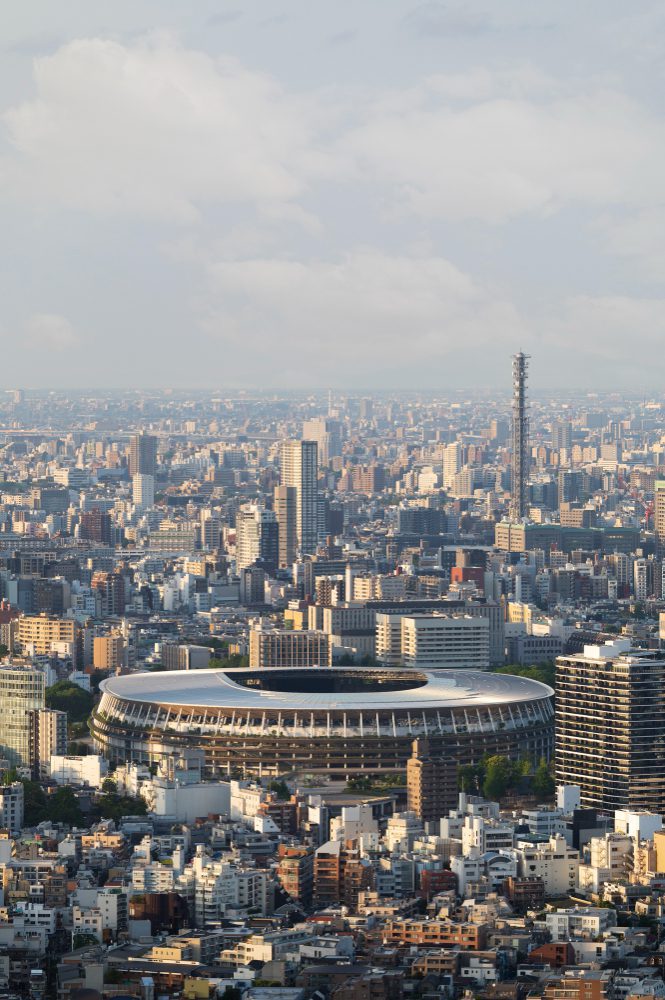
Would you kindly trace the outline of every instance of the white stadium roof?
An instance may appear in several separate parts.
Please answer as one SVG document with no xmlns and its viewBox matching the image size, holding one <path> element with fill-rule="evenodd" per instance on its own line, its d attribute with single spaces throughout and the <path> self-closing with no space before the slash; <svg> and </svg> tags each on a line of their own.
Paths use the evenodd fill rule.
<svg viewBox="0 0 665 1000">
<path fill-rule="evenodd" d="M 421 681 L 420 686 L 399 691 L 385 691 L 375 688 L 365 691 L 343 692 L 298 692 L 269 690 L 245 686 L 235 681 L 234 675 L 265 677 L 290 672 L 285 668 L 266 668 L 259 670 L 221 670 L 209 669 L 144 673 L 108 678 L 101 683 L 104 694 L 126 701 L 157 704 L 164 706 L 294 711 L 372 711 L 410 709 L 456 708 L 502 705 L 541 700 L 554 694 L 553 690 L 545 684 L 523 677 L 472 670 L 413 670 L 414 680 Z M 296 668 L 293 672 L 325 674 L 354 672 L 364 676 L 395 674 L 401 681 L 410 671 L 406 669 L 359 667 L 312 667 Z"/>
</svg>

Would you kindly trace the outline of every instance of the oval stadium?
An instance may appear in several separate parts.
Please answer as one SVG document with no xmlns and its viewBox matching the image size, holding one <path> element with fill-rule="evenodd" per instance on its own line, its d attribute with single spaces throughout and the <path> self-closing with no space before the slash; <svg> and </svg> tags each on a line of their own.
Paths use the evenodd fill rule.
<svg viewBox="0 0 665 1000">
<path fill-rule="evenodd" d="M 523 677 L 470 670 L 422 670 L 370 667 L 298 668 L 175 671 L 117 676 L 101 682 L 102 696 L 90 724 L 96 746 L 110 761 L 151 763 L 193 747 L 204 751 L 207 776 L 273 776 L 294 773 L 346 778 L 360 775 L 377 776 L 403 772 L 415 738 L 426 736 L 435 740 L 439 752 L 463 765 L 476 763 L 487 753 L 550 759 L 553 735 L 553 690 L 544 684 Z"/>
</svg>

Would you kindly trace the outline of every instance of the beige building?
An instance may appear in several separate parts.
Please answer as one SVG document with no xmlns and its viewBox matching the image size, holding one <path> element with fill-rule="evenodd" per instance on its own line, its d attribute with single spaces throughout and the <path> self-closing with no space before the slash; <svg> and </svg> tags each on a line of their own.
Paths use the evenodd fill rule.
<svg viewBox="0 0 665 1000">
<path fill-rule="evenodd" d="M 126 644 L 123 635 L 115 634 L 95 637 L 93 645 L 93 668 L 101 670 L 115 672 L 121 670 L 126 664 Z"/>
<path fill-rule="evenodd" d="M 35 779 L 40 780 L 50 776 L 50 761 L 52 755 L 66 755 L 68 741 L 67 718 L 66 712 L 47 708 L 42 708 L 31 712 L 31 763 Z"/>
<path fill-rule="evenodd" d="M 257 627 L 250 630 L 249 639 L 249 665 L 251 669 L 273 667 L 299 667 L 330 666 L 332 662 L 332 648 L 327 635 L 323 632 L 311 630 L 297 631 Z"/>
<path fill-rule="evenodd" d="M 45 655 L 52 652 L 67 653 L 71 655 L 73 664 L 77 666 L 80 627 L 74 619 L 50 617 L 44 614 L 36 616 L 24 616 L 18 619 L 17 642 L 22 652 L 26 652 L 29 647 L 33 647 L 36 654 Z"/>
</svg>

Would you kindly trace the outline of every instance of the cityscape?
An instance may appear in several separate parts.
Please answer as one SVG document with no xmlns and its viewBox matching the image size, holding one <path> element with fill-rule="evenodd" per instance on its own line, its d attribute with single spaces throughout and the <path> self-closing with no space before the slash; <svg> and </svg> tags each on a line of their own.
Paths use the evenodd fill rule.
<svg viewBox="0 0 665 1000">
<path fill-rule="evenodd" d="M 117 0 L 112 4 L 24 0 L 0 12 L 0 343 L 0 1000 L 665 1000 L 665 391 L 663 5 L 469 0 L 242 0 Z"/>
<path fill-rule="evenodd" d="M 665 995 L 659 944 L 665 883 L 665 466 L 662 401 L 596 393 L 552 397 L 537 391 L 538 359 L 519 352 L 504 361 L 505 390 L 497 394 L 197 393 L 5 391 L 0 404 L 0 692 L 2 909 L 0 979 L 8 995 L 242 997 L 281 1000 L 405 996 L 634 997 Z"/>
</svg>

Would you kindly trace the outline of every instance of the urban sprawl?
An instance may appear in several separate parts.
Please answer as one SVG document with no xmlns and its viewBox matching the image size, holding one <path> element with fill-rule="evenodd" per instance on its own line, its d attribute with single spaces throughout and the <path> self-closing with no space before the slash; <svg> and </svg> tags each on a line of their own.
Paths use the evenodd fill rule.
<svg viewBox="0 0 665 1000">
<path fill-rule="evenodd" d="M 182 997 L 186 1000 L 526 1000 L 665 1000 L 665 400 L 607 393 L 545 395 L 538 389 L 538 358 L 506 358 L 505 392 L 397 393 L 83 392 L 12 390 L 0 396 L 0 1000 Z"/>
</svg>

